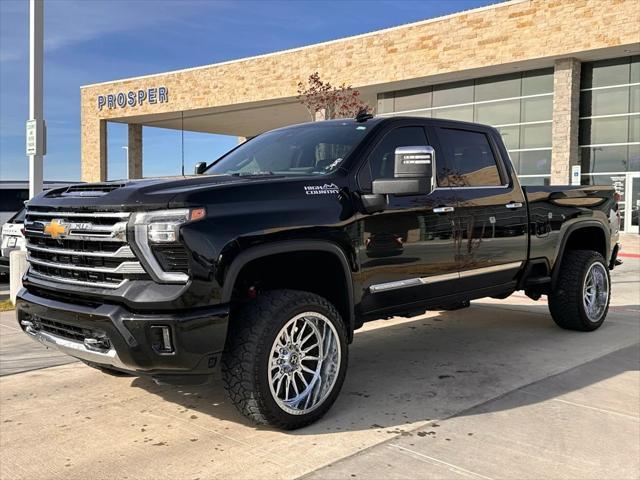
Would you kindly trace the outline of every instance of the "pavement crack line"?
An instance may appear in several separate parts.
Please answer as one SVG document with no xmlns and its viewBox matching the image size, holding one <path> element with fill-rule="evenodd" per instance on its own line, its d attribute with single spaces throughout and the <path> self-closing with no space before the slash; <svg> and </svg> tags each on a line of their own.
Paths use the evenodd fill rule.
<svg viewBox="0 0 640 480">
<path fill-rule="evenodd" d="M 415 451 L 405 447 L 395 444 L 389 444 L 389 446 L 402 451 L 407 452 L 420 458 L 421 460 L 434 465 L 445 466 L 455 472 L 463 475 L 470 476 L 477 478 L 481 478 L 487 480 L 493 480 L 492 478 L 466 469 L 462 467 L 443 461 Z"/>
<path fill-rule="evenodd" d="M 0 327 L 9 328 L 7 329 L 13 330 L 18 332 L 22 332 L 22 330 L 21 329 L 17 327 L 11 326 L 1 323 L 0 322 Z"/>
<path fill-rule="evenodd" d="M 609 414 L 633 420 L 636 422 L 640 422 L 640 418 L 630 415 L 623 413 L 591 406 L 583 404 L 557 398 L 552 398 L 551 401 L 562 403 L 569 405 L 583 408 L 600 412 L 601 413 Z M 539 398 L 543 398 L 543 396 L 522 389 L 521 392 L 526 394 L 532 396 Z"/>
</svg>

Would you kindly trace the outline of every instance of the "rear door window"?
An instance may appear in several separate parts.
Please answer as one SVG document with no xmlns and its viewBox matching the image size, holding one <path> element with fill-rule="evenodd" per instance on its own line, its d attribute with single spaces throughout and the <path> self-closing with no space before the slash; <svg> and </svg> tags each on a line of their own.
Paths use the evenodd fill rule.
<svg viewBox="0 0 640 480">
<path fill-rule="evenodd" d="M 438 185 L 445 187 L 462 187 L 499 186 L 503 184 L 497 162 L 486 133 L 477 131 L 449 128 L 436 128 L 441 147 L 441 153 L 436 162 L 438 171 Z"/>
</svg>

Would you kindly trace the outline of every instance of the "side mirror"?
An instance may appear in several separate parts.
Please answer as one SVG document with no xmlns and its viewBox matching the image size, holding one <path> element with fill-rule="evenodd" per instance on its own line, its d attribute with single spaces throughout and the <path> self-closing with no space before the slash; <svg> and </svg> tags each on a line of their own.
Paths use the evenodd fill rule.
<svg viewBox="0 0 640 480">
<path fill-rule="evenodd" d="M 195 164 L 194 173 L 197 175 L 204 173 L 207 167 L 207 163 L 205 162 L 199 162 Z"/>
<path fill-rule="evenodd" d="M 432 183 L 434 176 L 433 172 L 435 163 L 435 150 L 430 146 L 408 146 L 395 148 L 394 156 L 394 179 L 377 179 L 372 182 L 372 189 L 374 194 L 414 195 L 431 193 L 432 187 Z"/>
</svg>

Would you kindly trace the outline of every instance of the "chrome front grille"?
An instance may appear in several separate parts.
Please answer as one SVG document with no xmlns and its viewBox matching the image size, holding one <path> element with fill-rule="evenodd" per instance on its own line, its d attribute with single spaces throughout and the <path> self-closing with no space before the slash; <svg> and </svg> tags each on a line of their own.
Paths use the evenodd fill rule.
<svg viewBox="0 0 640 480">
<path fill-rule="evenodd" d="M 127 224 L 130 213 L 124 212 L 94 212 L 42 211 L 28 208 L 25 221 L 25 235 L 27 239 L 28 260 L 30 264 L 29 275 L 55 282 L 102 288 L 119 288 L 131 279 L 147 278 L 145 271 L 127 242 Z"/>
</svg>

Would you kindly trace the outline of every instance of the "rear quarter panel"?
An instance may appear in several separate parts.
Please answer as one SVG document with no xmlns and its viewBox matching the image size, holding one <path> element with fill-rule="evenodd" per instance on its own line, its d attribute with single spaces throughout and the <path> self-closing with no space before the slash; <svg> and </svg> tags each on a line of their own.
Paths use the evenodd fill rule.
<svg viewBox="0 0 640 480">
<path fill-rule="evenodd" d="M 573 229 L 584 226 L 599 225 L 603 227 L 607 241 L 607 261 L 614 246 L 618 239 L 619 229 L 617 218 L 617 204 L 614 198 L 614 187 L 602 186 L 546 186 L 544 187 L 523 187 L 528 204 L 530 223 L 530 259 L 546 258 L 552 268 L 561 252 L 563 245 L 563 240 Z"/>
</svg>

